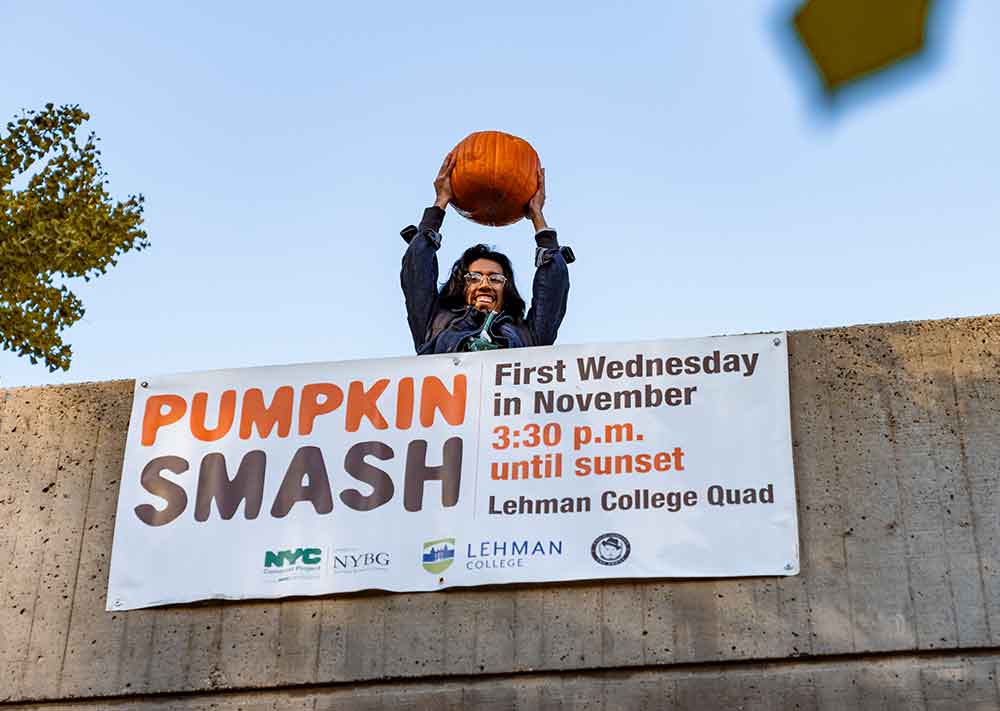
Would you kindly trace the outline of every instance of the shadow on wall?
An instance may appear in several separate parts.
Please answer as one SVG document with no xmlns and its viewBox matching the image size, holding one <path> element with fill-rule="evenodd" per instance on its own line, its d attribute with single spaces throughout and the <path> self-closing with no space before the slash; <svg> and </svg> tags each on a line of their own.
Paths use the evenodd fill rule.
<svg viewBox="0 0 1000 711">
<path fill-rule="evenodd" d="M 1000 429 L 1000 318 L 982 319 L 862 327 L 798 334 L 793 342 L 803 346 L 792 355 L 793 422 L 803 555 L 803 575 L 809 576 L 814 640 L 836 637 L 838 624 L 850 631 L 853 652 L 991 647 L 1000 642 L 1000 607 L 997 602 L 1000 532 L 995 511 L 1000 510 L 1000 442 L 993 433 Z"/>
</svg>

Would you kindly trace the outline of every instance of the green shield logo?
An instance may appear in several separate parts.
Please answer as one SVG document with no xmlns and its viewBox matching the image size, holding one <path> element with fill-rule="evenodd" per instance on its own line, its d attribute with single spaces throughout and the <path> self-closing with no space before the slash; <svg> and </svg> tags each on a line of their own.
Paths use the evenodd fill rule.
<svg viewBox="0 0 1000 711">
<path fill-rule="evenodd" d="M 455 538 L 444 538 L 425 542 L 423 546 L 423 557 L 422 555 L 423 566 L 428 572 L 438 574 L 446 570 L 453 563 L 455 555 Z"/>
</svg>

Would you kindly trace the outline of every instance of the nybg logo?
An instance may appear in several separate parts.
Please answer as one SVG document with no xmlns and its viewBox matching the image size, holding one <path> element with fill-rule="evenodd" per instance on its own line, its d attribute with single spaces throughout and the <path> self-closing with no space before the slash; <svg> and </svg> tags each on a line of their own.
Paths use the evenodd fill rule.
<svg viewBox="0 0 1000 711">
<path fill-rule="evenodd" d="M 599 564 L 611 566 L 620 564 L 626 560 L 630 553 L 630 544 L 626 536 L 616 533 L 606 533 L 597 537 L 592 544 L 591 553 L 594 560 Z"/>
<path fill-rule="evenodd" d="M 335 574 L 352 573 L 385 570 L 390 566 L 390 557 L 388 552 L 382 551 L 364 551 L 352 548 L 334 549 L 332 553 L 331 566 Z"/>
<path fill-rule="evenodd" d="M 422 560 L 423 566 L 428 572 L 438 574 L 446 570 L 454 562 L 455 554 L 455 538 L 445 538 L 429 541 L 424 543 L 423 548 Z"/>
<path fill-rule="evenodd" d="M 323 549 L 315 547 L 300 547 L 294 548 L 265 551 L 264 557 L 263 572 L 266 579 L 273 582 L 280 582 L 296 580 L 318 579 L 322 575 Z"/>
</svg>

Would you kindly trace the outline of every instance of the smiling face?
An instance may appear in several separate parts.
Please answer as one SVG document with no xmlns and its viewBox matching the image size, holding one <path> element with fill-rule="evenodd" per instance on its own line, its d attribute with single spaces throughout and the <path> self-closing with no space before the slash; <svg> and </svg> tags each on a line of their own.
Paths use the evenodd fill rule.
<svg viewBox="0 0 1000 711">
<path fill-rule="evenodd" d="M 472 262 L 468 268 L 468 272 L 477 272 L 485 277 L 477 282 L 466 282 L 465 291 L 466 303 L 481 311 L 501 311 L 503 304 L 503 285 L 491 283 L 488 278 L 490 274 L 498 274 L 503 275 L 503 270 L 500 264 L 492 260 L 481 258 Z"/>
<path fill-rule="evenodd" d="M 602 556 L 612 559 L 620 555 L 621 545 L 617 540 L 611 539 L 600 542 Z"/>
</svg>

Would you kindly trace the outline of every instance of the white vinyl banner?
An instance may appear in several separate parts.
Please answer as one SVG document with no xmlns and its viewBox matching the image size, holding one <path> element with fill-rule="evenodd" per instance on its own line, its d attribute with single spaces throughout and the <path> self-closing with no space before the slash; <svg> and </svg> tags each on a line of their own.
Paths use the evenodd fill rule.
<svg viewBox="0 0 1000 711">
<path fill-rule="evenodd" d="M 773 333 L 747 336 L 519 349 L 476 353 L 256 368 L 158 377 L 137 381 L 121 479 L 106 609 L 120 610 L 208 599 L 272 598 L 365 590 L 428 591 L 454 586 L 608 578 L 794 575 L 800 570 L 791 443 L 786 335 Z"/>
</svg>

